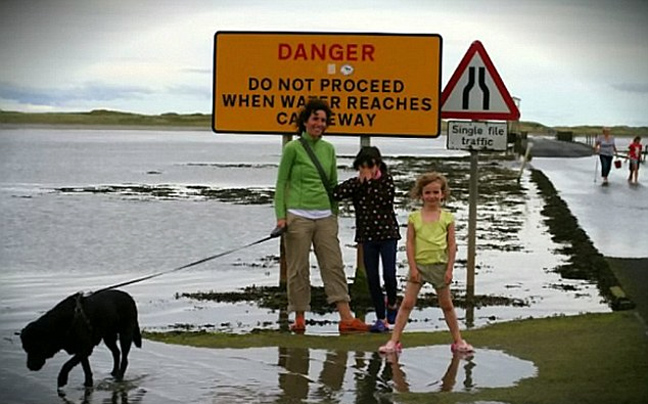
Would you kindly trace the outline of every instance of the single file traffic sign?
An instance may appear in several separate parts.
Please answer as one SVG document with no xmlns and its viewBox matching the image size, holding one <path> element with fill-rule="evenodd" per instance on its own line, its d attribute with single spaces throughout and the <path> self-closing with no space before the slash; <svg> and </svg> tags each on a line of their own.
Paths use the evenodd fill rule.
<svg viewBox="0 0 648 404">
<path fill-rule="evenodd" d="M 481 42 L 474 41 L 461 61 L 442 93 L 441 100 L 441 117 L 478 120 L 519 120 L 520 112 Z"/>
<path fill-rule="evenodd" d="M 447 148 L 457 150 L 474 150 L 505 151 L 507 144 L 507 124 L 504 122 L 485 122 L 463 121 L 449 121 L 448 125 Z"/>
</svg>

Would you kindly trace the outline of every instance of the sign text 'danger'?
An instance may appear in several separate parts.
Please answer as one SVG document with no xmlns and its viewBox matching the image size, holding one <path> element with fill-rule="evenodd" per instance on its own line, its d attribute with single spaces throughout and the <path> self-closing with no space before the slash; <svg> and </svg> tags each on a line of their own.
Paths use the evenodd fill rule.
<svg viewBox="0 0 648 404">
<path fill-rule="evenodd" d="M 360 44 L 352 43 L 346 44 L 332 43 L 334 44 L 298 43 L 295 45 L 288 43 L 278 43 L 278 56 L 279 60 L 317 60 L 324 61 L 328 60 L 335 61 L 374 61 L 375 46 L 372 44 Z"/>
</svg>

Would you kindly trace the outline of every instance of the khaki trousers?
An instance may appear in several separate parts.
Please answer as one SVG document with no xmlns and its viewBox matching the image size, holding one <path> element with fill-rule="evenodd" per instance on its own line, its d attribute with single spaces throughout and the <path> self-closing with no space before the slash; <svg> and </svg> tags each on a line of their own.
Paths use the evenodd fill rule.
<svg viewBox="0 0 648 404">
<path fill-rule="evenodd" d="M 348 288 L 338 236 L 338 224 L 337 217 L 333 215 L 323 219 L 308 219 L 289 213 L 287 213 L 287 230 L 285 234 L 285 246 L 287 270 L 288 311 L 310 311 L 311 292 L 310 277 L 310 249 L 312 244 L 317 259 L 328 303 L 349 302 Z"/>
</svg>

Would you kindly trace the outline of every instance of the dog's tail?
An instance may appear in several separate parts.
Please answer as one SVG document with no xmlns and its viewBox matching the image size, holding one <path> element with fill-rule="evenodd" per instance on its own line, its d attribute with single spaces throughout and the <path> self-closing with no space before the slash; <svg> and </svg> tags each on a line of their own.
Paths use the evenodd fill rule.
<svg viewBox="0 0 648 404">
<path fill-rule="evenodd" d="M 140 324 L 136 323 L 134 328 L 133 341 L 134 343 L 137 348 L 141 348 L 142 346 L 142 338 L 140 330 L 139 325 Z"/>
</svg>

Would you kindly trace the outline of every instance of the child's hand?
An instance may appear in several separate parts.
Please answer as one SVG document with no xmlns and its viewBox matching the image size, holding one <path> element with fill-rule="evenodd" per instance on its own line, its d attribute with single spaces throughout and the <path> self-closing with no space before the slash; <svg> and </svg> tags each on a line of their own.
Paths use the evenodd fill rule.
<svg viewBox="0 0 648 404">
<path fill-rule="evenodd" d="M 360 168 L 358 175 L 358 178 L 360 182 L 365 182 L 371 180 L 373 175 L 369 168 Z"/>
<path fill-rule="evenodd" d="M 378 167 L 379 166 L 366 167 L 368 166 L 364 165 L 359 168 L 358 177 L 359 181 L 361 182 L 365 182 L 374 179 L 378 179 L 380 176 L 380 171 Z"/>
<path fill-rule="evenodd" d="M 420 273 L 416 267 L 411 267 L 413 268 L 410 268 L 409 280 L 412 282 L 417 283 L 421 283 L 421 278 Z"/>
<path fill-rule="evenodd" d="M 453 277 L 453 271 L 451 270 L 447 270 L 445 273 L 445 275 L 444 280 L 447 285 L 449 285 L 452 283 Z"/>
</svg>

